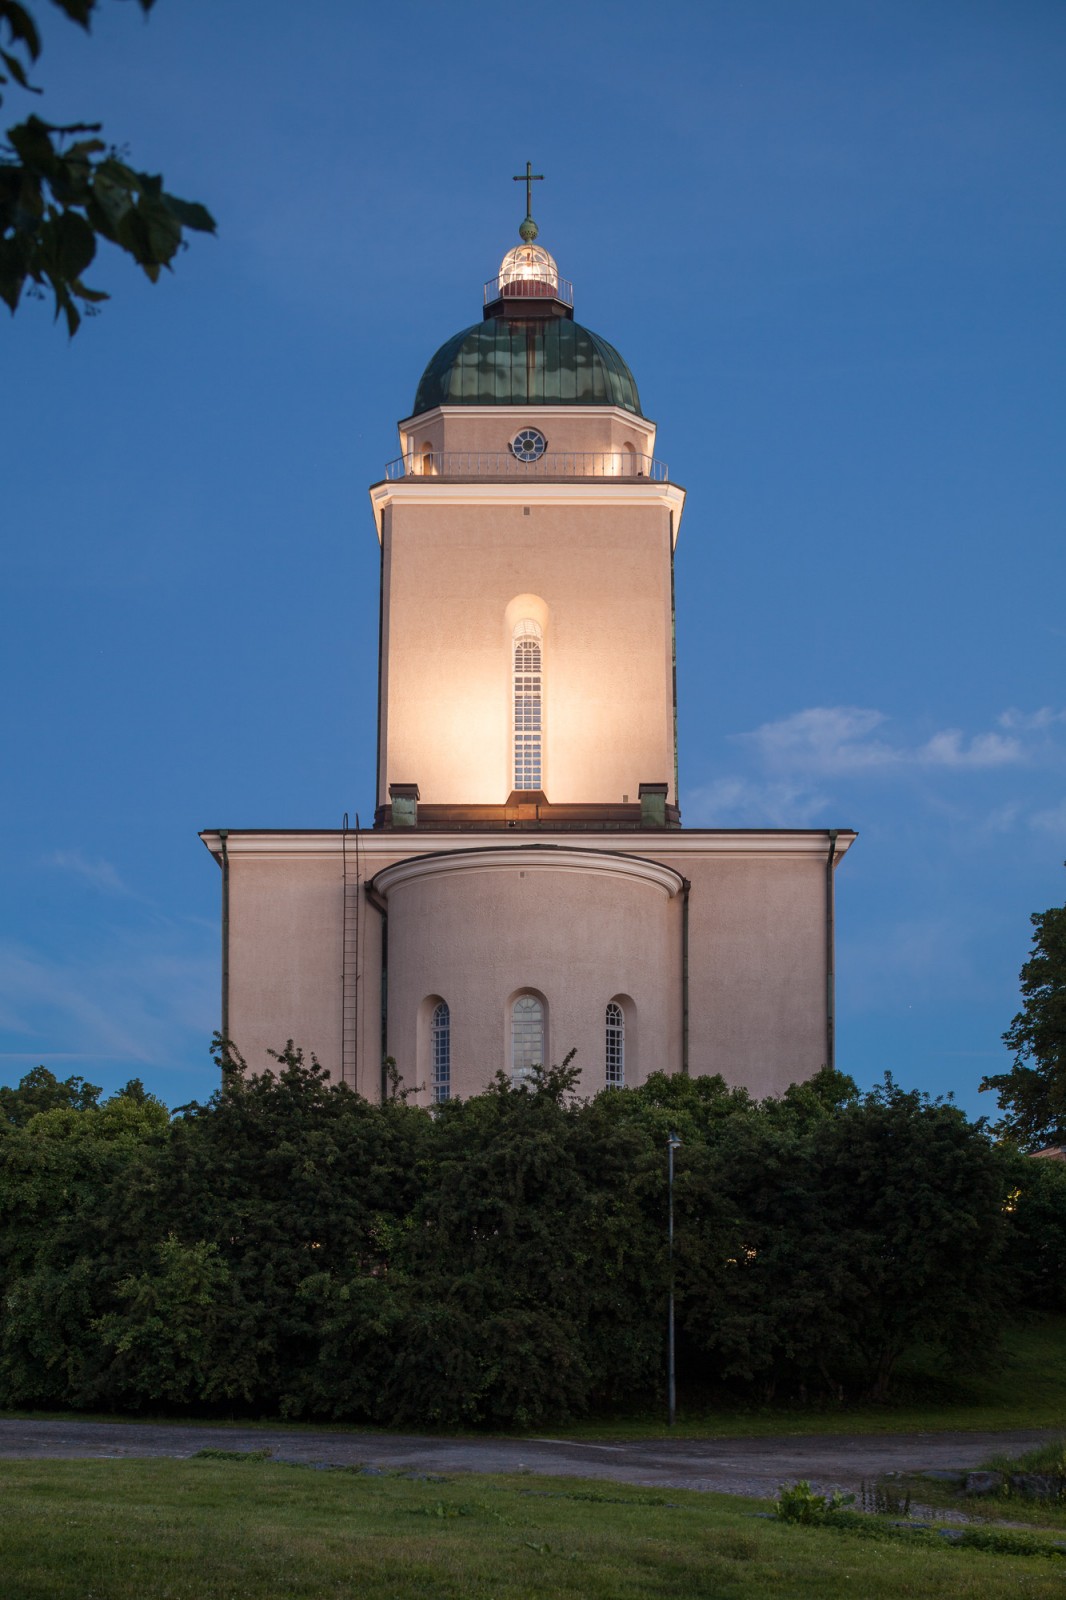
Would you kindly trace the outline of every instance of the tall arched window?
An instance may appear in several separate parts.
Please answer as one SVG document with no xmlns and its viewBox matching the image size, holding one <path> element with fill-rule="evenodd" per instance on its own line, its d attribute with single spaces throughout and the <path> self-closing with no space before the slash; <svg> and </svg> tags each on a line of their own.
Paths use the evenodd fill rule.
<svg viewBox="0 0 1066 1600">
<path fill-rule="evenodd" d="M 442 999 L 434 1008 L 431 1021 L 431 1057 L 433 1100 L 437 1104 L 450 1099 L 450 1009 Z"/>
<path fill-rule="evenodd" d="M 605 1021 L 605 1040 L 606 1084 L 607 1088 L 622 1088 L 625 1083 L 625 1021 L 623 1009 L 617 1002 L 613 1001 L 606 1006 Z"/>
<path fill-rule="evenodd" d="M 530 619 L 524 619 L 515 630 L 513 665 L 513 715 L 514 761 L 513 786 L 515 790 L 539 790 L 542 786 L 542 659 L 539 626 Z"/>
<path fill-rule="evenodd" d="M 533 1066 L 544 1064 L 544 1016 L 542 1003 L 536 996 L 526 994 L 518 997 L 512 1006 L 512 1086 L 517 1087 L 529 1080 Z"/>
</svg>

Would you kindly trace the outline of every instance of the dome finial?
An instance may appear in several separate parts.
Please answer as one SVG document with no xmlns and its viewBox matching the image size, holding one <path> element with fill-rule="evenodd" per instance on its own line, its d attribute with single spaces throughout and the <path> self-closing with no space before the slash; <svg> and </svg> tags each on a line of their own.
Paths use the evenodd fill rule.
<svg viewBox="0 0 1066 1600">
<path fill-rule="evenodd" d="M 537 237 L 539 230 L 531 214 L 531 186 L 533 181 L 543 181 L 544 175 L 532 173 L 531 162 L 527 161 L 525 174 L 513 175 L 513 181 L 525 182 L 527 195 L 526 217 L 520 225 L 519 230 L 520 237 L 527 244 L 532 244 Z"/>
</svg>

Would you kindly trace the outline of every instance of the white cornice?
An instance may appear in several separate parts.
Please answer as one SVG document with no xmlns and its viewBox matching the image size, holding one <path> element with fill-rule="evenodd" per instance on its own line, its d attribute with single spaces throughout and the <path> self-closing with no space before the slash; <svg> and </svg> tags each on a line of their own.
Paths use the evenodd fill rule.
<svg viewBox="0 0 1066 1600">
<path fill-rule="evenodd" d="M 569 404 L 561 402 L 557 404 L 474 405 L 439 406 L 400 420 L 396 426 L 403 430 L 417 422 L 422 423 L 440 418 L 457 417 L 491 418 L 511 415 L 516 418 L 531 416 L 552 418 L 563 412 L 582 417 L 615 419 L 654 432 L 658 425 L 652 420 L 620 407 Z"/>
<path fill-rule="evenodd" d="M 411 881 L 467 872 L 563 872 L 589 876 L 618 876 L 650 884 L 664 892 L 668 898 L 674 898 L 684 886 L 684 879 L 676 870 L 647 858 L 567 846 L 540 846 L 528 843 L 523 846 L 470 846 L 451 852 L 410 857 L 383 868 L 374 877 L 373 884 L 386 898 L 393 889 Z"/>
<path fill-rule="evenodd" d="M 641 482 L 628 478 L 609 479 L 523 482 L 448 481 L 438 478 L 413 477 L 375 483 L 369 491 L 379 539 L 383 537 L 384 510 L 394 502 L 443 506 L 488 505 L 608 505 L 612 506 L 660 504 L 666 510 L 674 513 L 674 544 L 677 538 L 687 492 L 682 487 L 671 483 Z"/>
<path fill-rule="evenodd" d="M 711 830 L 683 829 L 648 832 L 581 834 L 581 844 L 574 833 L 538 832 L 532 840 L 529 833 L 432 833 L 417 831 L 306 831 L 232 830 L 226 836 L 228 857 L 291 859 L 314 857 L 340 857 L 343 849 L 352 863 L 358 850 L 367 877 L 400 857 L 409 859 L 413 847 L 420 858 L 476 849 L 511 852 L 544 846 L 595 853 L 594 840 L 613 853 L 680 860 L 683 871 L 685 857 L 726 856 L 816 858 L 826 860 L 830 840 L 826 830 Z M 215 858 L 221 860 L 221 834 L 216 830 L 204 830 L 199 836 Z M 858 836 L 846 828 L 837 832 L 836 861 L 840 860 Z"/>
</svg>

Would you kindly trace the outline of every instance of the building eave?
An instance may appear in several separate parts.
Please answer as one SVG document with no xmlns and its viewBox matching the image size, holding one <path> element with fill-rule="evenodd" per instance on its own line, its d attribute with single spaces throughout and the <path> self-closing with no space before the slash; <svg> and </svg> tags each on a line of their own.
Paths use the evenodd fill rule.
<svg viewBox="0 0 1066 1600">
<path fill-rule="evenodd" d="M 241 857 L 305 858 L 311 856 L 330 857 L 357 846 L 369 865 L 374 858 L 422 855 L 427 857 L 476 849 L 530 849 L 529 834 L 502 838 L 499 834 L 485 835 L 483 846 L 475 843 L 479 836 L 471 833 L 422 833 L 415 828 L 406 836 L 395 831 L 343 830 L 277 830 L 231 829 L 225 834 L 229 860 Z M 693 855 L 825 858 L 829 829 L 681 829 L 610 834 L 610 853 L 639 854 L 647 859 Z M 538 835 L 535 847 L 554 846 L 569 850 L 589 847 L 576 844 L 574 834 Z M 837 829 L 835 866 L 859 836 L 853 829 Z M 207 829 L 198 835 L 212 855 L 221 860 L 221 832 Z"/>
<path fill-rule="evenodd" d="M 368 489 L 379 540 L 383 539 L 384 514 L 388 507 L 395 503 L 465 506 L 563 505 L 580 506 L 592 504 L 646 506 L 657 501 L 673 518 L 673 540 L 676 544 L 687 493 L 681 485 L 629 479 L 555 480 L 489 482 L 475 479 L 446 481 L 438 477 L 412 478 L 379 481 Z"/>
</svg>

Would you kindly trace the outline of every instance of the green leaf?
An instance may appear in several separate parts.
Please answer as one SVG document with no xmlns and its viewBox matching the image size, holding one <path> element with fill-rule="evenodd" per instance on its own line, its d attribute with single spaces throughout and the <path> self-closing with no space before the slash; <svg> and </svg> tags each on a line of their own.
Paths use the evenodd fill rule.
<svg viewBox="0 0 1066 1600">
<path fill-rule="evenodd" d="M 9 220 L 6 225 L 12 228 L 16 236 L 29 236 L 39 224 L 44 215 L 44 190 L 39 178 L 23 169 L 14 169 L 17 182 L 9 193 Z"/>
<path fill-rule="evenodd" d="M 77 142 L 68 148 L 65 154 L 68 161 L 76 159 L 86 158 L 103 151 L 107 148 L 105 142 L 99 139 L 92 139 Z"/>
<path fill-rule="evenodd" d="M 91 304 L 100 303 L 109 299 L 110 295 L 106 292 L 93 290 L 84 285 L 80 279 L 72 283 L 72 288 L 79 298 Z"/>
<path fill-rule="evenodd" d="M 140 175 L 130 167 L 112 156 L 100 164 L 97 170 L 100 177 L 120 187 L 133 191 L 140 190 Z"/>
<path fill-rule="evenodd" d="M 202 204 L 184 201 L 165 192 L 161 197 L 168 210 L 183 226 L 194 230 L 213 233 L 217 231 L 217 226 L 213 217 Z"/>
<path fill-rule="evenodd" d="M 49 180 L 54 198 L 64 207 L 72 205 L 84 206 L 88 195 L 88 186 L 92 168 L 89 158 L 68 155 L 58 158 L 56 167 Z"/>
<path fill-rule="evenodd" d="M 181 245 L 181 228 L 177 220 L 161 209 L 153 208 L 146 216 L 149 248 L 152 260 L 161 264 L 168 263 Z"/>
<path fill-rule="evenodd" d="M 115 231 L 115 241 L 140 264 L 152 260 L 151 255 L 146 224 L 136 207 L 132 205 L 117 219 Z"/>
<path fill-rule="evenodd" d="M 57 262 L 60 269 L 69 280 L 76 280 L 92 261 L 96 253 L 95 235 L 88 222 L 76 212 L 66 211 L 59 218 L 56 225 Z"/>
<path fill-rule="evenodd" d="M 89 31 L 91 15 L 97 0 L 52 0 L 54 4 L 66 14 L 68 18 Z"/>
<path fill-rule="evenodd" d="M 0 297 L 14 314 L 27 274 L 19 251 L 13 241 L 6 239 L 0 239 Z"/>
<path fill-rule="evenodd" d="M 56 303 L 55 317 L 57 321 L 61 312 L 66 316 L 69 337 L 73 337 L 80 325 L 81 317 L 65 284 L 59 279 L 54 278 L 50 275 Z"/>
<path fill-rule="evenodd" d="M 55 165 L 56 154 L 51 140 L 49 126 L 32 115 L 27 120 L 8 129 L 7 138 L 12 148 L 25 164 L 45 172 Z"/>
<path fill-rule="evenodd" d="M 47 123 L 42 123 L 49 133 L 63 135 L 85 132 L 97 133 L 102 129 L 102 124 L 98 122 L 93 123 L 78 122 L 62 125 Z"/>
<path fill-rule="evenodd" d="M 127 184 L 118 180 L 113 174 L 113 163 L 105 162 L 96 169 L 92 182 L 92 197 L 112 230 L 117 230 L 133 205 L 131 190 Z M 107 235 L 118 241 L 116 231 Z"/>
<path fill-rule="evenodd" d="M 36 60 L 40 53 L 40 38 L 31 14 L 16 0 L 0 0 L 0 21 L 7 24 L 11 42 L 23 44 L 32 60 Z"/>
<path fill-rule="evenodd" d="M 40 94 L 43 91 L 29 83 L 22 65 L 17 58 L 0 48 L 0 60 L 7 69 L 12 79 L 21 87 L 29 92 Z M 4 81 L 1 77 L 0 81 Z"/>
</svg>

